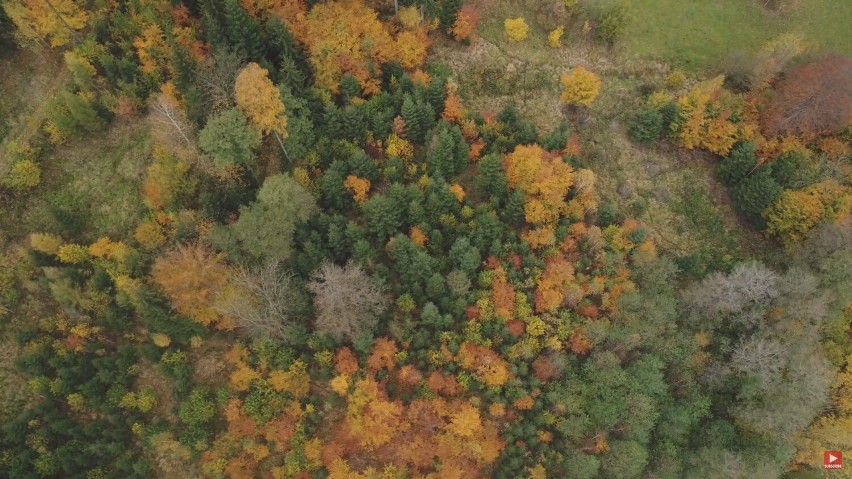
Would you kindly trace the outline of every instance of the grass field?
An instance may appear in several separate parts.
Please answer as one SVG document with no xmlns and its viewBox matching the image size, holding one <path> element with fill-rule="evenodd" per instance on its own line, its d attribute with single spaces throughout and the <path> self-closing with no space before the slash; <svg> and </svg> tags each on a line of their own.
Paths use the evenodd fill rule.
<svg viewBox="0 0 852 479">
<path fill-rule="evenodd" d="M 819 50 L 833 50 L 852 54 L 852 36 L 848 33 L 852 24 L 852 2 L 845 0 L 804 0 L 795 12 L 788 14 L 767 13 L 760 5 L 759 0 L 644 0 L 632 2 L 622 48 L 630 55 L 658 59 L 692 71 L 716 66 L 730 53 L 755 51 L 772 38 L 787 32 L 799 33 Z"/>
</svg>

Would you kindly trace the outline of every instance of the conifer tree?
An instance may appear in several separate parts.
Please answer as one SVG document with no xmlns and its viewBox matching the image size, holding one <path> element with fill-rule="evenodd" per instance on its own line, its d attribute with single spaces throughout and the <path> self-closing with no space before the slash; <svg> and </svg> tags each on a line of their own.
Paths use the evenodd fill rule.
<svg viewBox="0 0 852 479">
<path fill-rule="evenodd" d="M 422 143 L 425 131 L 425 127 L 420 110 L 410 94 L 406 94 L 403 101 L 401 112 L 401 116 L 405 123 L 405 132 L 407 137 L 412 141 L 416 143 Z"/>
<path fill-rule="evenodd" d="M 264 44 L 261 26 L 258 21 L 251 16 L 246 11 L 240 4 L 238 0 L 225 0 L 224 7 L 224 15 L 226 27 L 226 32 L 229 44 L 245 57 L 251 60 L 260 60 L 264 58 Z"/>
<path fill-rule="evenodd" d="M 67 90 L 62 91 L 62 98 L 68 111 L 76 126 L 90 132 L 94 132 L 102 129 L 105 125 L 104 120 L 100 117 L 90 101 L 78 94 L 74 94 Z"/>
</svg>

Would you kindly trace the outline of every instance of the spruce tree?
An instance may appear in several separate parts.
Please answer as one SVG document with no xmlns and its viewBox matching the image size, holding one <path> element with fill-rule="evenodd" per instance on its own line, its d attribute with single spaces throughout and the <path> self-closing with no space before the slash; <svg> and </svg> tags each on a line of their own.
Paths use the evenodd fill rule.
<svg viewBox="0 0 852 479">
<path fill-rule="evenodd" d="M 422 118 L 419 108 L 410 94 L 406 94 L 403 101 L 401 112 L 401 116 L 405 123 L 405 132 L 407 137 L 413 142 L 422 144 L 425 124 L 424 126 Z"/>
<path fill-rule="evenodd" d="M 427 172 L 432 177 L 437 177 L 450 178 L 455 173 L 455 162 L 454 155 L 456 147 L 453 137 L 445 129 L 439 133 L 436 144 L 430 153 L 427 162 Z"/>
<path fill-rule="evenodd" d="M 733 185 L 739 182 L 751 172 L 752 172 L 757 164 L 757 159 L 755 155 L 755 147 L 750 143 L 742 143 L 734 148 L 731 152 L 728 157 L 724 158 L 717 168 L 716 174 L 720 180 L 729 185 Z"/>
<path fill-rule="evenodd" d="M 765 222 L 760 214 L 776 201 L 783 191 L 782 187 L 772 177 L 772 166 L 766 166 L 758 169 L 756 173 L 744 179 L 731 190 L 731 195 L 736 208 L 749 222 L 758 227 L 763 227 Z"/>
</svg>

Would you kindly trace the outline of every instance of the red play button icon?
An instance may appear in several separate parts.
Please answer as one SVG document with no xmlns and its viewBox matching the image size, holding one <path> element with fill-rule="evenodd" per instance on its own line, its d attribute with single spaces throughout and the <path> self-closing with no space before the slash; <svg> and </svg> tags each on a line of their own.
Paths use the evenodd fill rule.
<svg viewBox="0 0 852 479">
<path fill-rule="evenodd" d="M 824 469 L 842 469 L 842 451 L 824 451 Z"/>
</svg>

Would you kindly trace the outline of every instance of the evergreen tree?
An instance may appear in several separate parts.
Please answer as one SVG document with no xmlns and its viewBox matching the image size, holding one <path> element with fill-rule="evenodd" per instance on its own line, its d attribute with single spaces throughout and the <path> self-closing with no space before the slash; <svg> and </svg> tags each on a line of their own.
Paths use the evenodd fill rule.
<svg viewBox="0 0 852 479">
<path fill-rule="evenodd" d="M 804 159 L 799 153 L 793 152 L 789 152 L 781 155 L 771 163 L 772 172 L 772 176 L 784 189 L 791 189 L 804 185 L 797 185 L 797 180 L 800 176 Z"/>
<path fill-rule="evenodd" d="M 449 29 L 452 28 L 455 23 L 457 15 L 463 4 L 463 0 L 443 0 L 441 3 L 439 15 L 440 25 L 445 32 L 449 32 Z"/>
<path fill-rule="evenodd" d="M 763 227 L 765 223 L 761 213 L 778 199 L 783 191 L 781 187 L 772 176 L 772 166 L 766 166 L 757 170 L 757 172 L 738 183 L 730 192 L 736 209 L 750 222 L 758 227 Z"/>
<path fill-rule="evenodd" d="M 382 243 L 389 237 L 399 232 L 403 222 L 402 213 L 404 206 L 398 204 L 388 197 L 383 195 L 376 195 L 367 200 L 364 206 L 364 215 L 369 230 L 377 237 L 379 242 Z"/>
<path fill-rule="evenodd" d="M 413 142 L 418 143 L 422 143 L 426 127 L 419 108 L 412 95 L 406 94 L 403 101 L 401 112 L 401 116 L 405 123 L 405 132 L 407 137 Z"/>
<path fill-rule="evenodd" d="M 435 113 L 439 115 L 443 112 L 443 110 L 446 98 L 446 79 L 441 76 L 432 79 L 425 91 L 425 98 L 432 107 Z"/>
<path fill-rule="evenodd" d="M 438 135 L 434 148 L 430 151 L 427 161 L 427 172 L 432 177 L 451 178 L 455 172 L 455 161 L 454 157 L 455 151 L 455 144 L 454 140 L 445 128 Z"/>
<path fill-rule="evenodd" d="M 220 14 L 216 13 L 222 11 L 223 6 L 217 1 L 211 0 L 206 2 L 201 2 L 200 6 L 202 15 L 203 31 L 208 42 L 212 45 L 214 49 L 220 49 L 229 47 L 228 36 L 225 26 Z"/>
<path fill-rule="evenodd" d="M 749 143 L 741 143 L 735 147 L 727 157 L 723 159 L 717 168 L 716 174 L 720 180 L 729 185 L 733 185 L 739 182 L 754 170 L 757 164 L 757 159 L 755 155 L 755 148 L 753 144 Z"/>
<path fill-rule="evenodd" d="M 104 128 L 106 123 L 98 114 L 92 103 L 80 95 L 72 93 L 66 89 L 61 92 L 61 97 L 70 115 L 74 129 L 82 128 L 88 132 L 93 132 L 98 131 Z"/>
<path fill-rule="evenodd" d="M 662 114 L 657 109 L 650 107 L 645 107 L 631 114 L 628 128 L 628 132 L 632 140 L 643 145 L 650 145 L 657 141 L 663 132 L 663 125 L 664 119 Z"/>
<path fill-rule="evenodd" d="M 503 171 L 503 164 L 501 159 L 498 155 L 492 154 L 480 160 L 478 164 L 479 175 L 477 177 L 477 188 L 483 197 L 491 197 L 499 205 L 506 201 L 508 181 Z"/>
<path fill-rule="evenodd" d="M 238 0 L 224 0 L 224 10 L 225 30 L 229 45 L 246 58 L 252 61 L 259 61 L 264 59 L 264 50 L 263 32 L 261 26 L 257 20 L 253 17 L 243 8 Z"/>
<path fill-rule="evenodd" d="M 341 79 L 340 90 L 345 103 L 349 103 L 353 99 L 361 96 L 361 87 L 357 79 L 352 75 L 346 72 Z"/>
<path fill-rule="evenodd" d="M 304 53 L 292 33 L 281 21 L 278 17 L 273 15 L 265 24 L 267 57 L 272 64 L 278 67 L 275 79 L 289 87 L 292 92 L 298 96 L 304 96 L 305 90 L 309 85 L 310 69 Z"/>
</svg>

